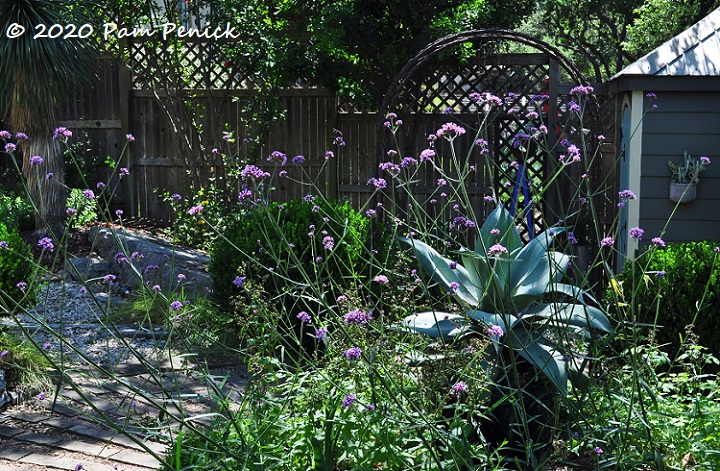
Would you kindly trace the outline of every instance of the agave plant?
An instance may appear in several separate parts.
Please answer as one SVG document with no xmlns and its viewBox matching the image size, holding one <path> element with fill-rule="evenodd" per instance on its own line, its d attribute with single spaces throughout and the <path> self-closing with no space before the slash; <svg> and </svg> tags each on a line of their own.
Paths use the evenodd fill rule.
<svg viewBox="0 0 720 471">
<path fill-rule="evenodd" d="M 564 396 L 567 392 L 567 382 L 574 355 L 572 342 L 567 339 L 577 339 L 591 335 L 591 330 L 611 332 L 610 322 L 601 310 L 586 303 L 593 298 L 586 291 L 572 284 L 562 283 L 571 257 L 550 249 L 555 236 L 565 231 L 563 227 L 552 227 L 524 244 L 513 218 L 503 206 L 499 205 L 489 216 L 480 229 L 474 251 L 463 248 L 458 252 L 463 263 L 456 263 L 443 256 L 426 243 L 410 238 L 400 238 L 401 242 L 412 248 L 425 274 L 451 294 L 466 312 L 457 314 L 433 311 L 414 314 L 403 320 L 404 328 L 447 342 L 474 335 L 488 335 L 489 329 L 498 357 L 506 349 L 521 356 L 546 377 Z"/>
</svg>

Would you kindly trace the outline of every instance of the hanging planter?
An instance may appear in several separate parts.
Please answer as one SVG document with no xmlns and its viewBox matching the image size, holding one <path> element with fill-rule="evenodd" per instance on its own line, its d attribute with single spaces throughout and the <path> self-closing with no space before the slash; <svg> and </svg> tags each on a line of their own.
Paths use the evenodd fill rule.
<svg viewBox="0 0 720 471">
<path fill-rule="evenodd" d="M 711 161 L 705 155 L 696 160 L 685 151 L 683 162 L 680 164 L 676 164 L 671 161 L 669 165 L 672 173 L 671 177 L 669 193 L 669 199 L 676 203 L 685 203 L 690 202 L 696 199 L 696 187 L 699 180 L 699 175 Z"/>
<path fill-rule="evenodd" d="M 697 182 L 689 183 L 684 183 L 670 182 L 669 198 L 672 202 L 679 203 L 687 203 L 696 200 Z"/>
</svg>

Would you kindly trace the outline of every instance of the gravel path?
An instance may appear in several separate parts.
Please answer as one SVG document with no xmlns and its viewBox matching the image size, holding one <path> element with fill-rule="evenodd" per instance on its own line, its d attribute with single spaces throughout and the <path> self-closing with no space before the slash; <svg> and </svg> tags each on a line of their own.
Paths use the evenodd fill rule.
<svg viewBox="0 0 720 471">
<path fill-rule="evenodd" d="M 109 318 L 119 305 L 128 302 L 126 298 L 103 291 L 89 291 L 80 284 L 72 282 L 67 282 L 58 277 L 43 287 L 39 297 L 40 302 L 36 307 L 12 319 L 5 319 L 4 323 L 15 329 L 23 328 L 29 333 L 38 345 L 48 348 L 55 354 L 64 353 L 70 358 L 82 362 L 88 360 L 104 365 L 117 363 L 129 360 L 137 355 L 131 352 L 131 348 L 144 357 L 154 359 L 163 354 L 167 347 L 166 334 L 160 329 L 153 331 L 140 328 L 136 325 L 114 325 Z"/>
</svg>

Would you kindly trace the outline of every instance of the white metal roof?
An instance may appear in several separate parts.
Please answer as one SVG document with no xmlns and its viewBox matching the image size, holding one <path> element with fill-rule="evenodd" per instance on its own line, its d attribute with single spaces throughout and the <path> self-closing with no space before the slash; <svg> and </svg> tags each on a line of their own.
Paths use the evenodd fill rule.
<svg viewBox="0 0 720 471">
<path fill-rule="evenodd" d="M 624 75 L 686 76 L 720 76 L 720 7 L 694 25 L 628 66 L 616 74 L 611 80 Z"/>
</svg>

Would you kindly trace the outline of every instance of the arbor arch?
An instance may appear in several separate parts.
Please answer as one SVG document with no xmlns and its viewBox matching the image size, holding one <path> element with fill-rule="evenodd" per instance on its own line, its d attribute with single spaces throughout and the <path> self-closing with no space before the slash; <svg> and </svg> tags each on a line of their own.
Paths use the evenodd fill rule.
<svg viewBox="0 0 720 471">
<path fill-rule="evenodd" d="M 564 150 L 559 143 L 565 139 L 587 150 L 587 158 L 595 154 L 602 123 L 599 102 L 593 94 L 587 96 L 582 120 L 567 108 L 568 94 L 573 86 L 590 84 L 578 68 L 556 48 L 545 42 L 523 33 L 497 29 L 483 29 L 449 35 L 430 44 L 412 58 L 395 77 L 382 103 L 376 130 L 377 136 L 376 165 L 386 160 L 385 153 L 391 146 L 390 135 L 383 125 L 387 112 L 396 112 L 404 121 L 400 149 L 404 155 L 413 155 L 423 149 L 427 135 L 435 131 L 446 121 L 470 122 L 479 111 L 476 103 L 470 98 L 470 94 L 488 92 L 504 99 L 504 111 L 497 114 L 488 129 L 489 148 L 494 162 L 494 175 L 476 171 L 476 176 L 466 187 L 480 216 L 493 208 L 482 199 L 493 192 L 509 206 L 535 206 L 522 231 L 525 237 L 530 237 L 545 226 L 577 210 L 577 187 L 583 173 L 588 173 L 590 181 L 601 182 L 606 171 L 599 162 L 568 167 L 568 175 L 558 180 L 540 202 L 532 201 L 532 192 L 524 193 L 523 176 L 530 186 L 547 178 L 558 164 L 556 159 Z M 548 129 L 547 137 L 551 153 L 545 152 L 530 143 L 521 157 L 512 141 L 532 123 L 526 116 L 533 111 L 539 114 Z M 426 171 L 420 186 L 432 187 L 436 179 L 432 171 Z M 520 53 L 501 53 L 514 43 L 527 51 Z M 462 145 L 457 141 L 458 155 L 462 156 L 470 147 L 470 141 Z M 521 160 L 523 175 L 518 172 L 517 164 Z M 446 113 L 453 113 L 453 119 L 449 119 Z"/>
</svg>

